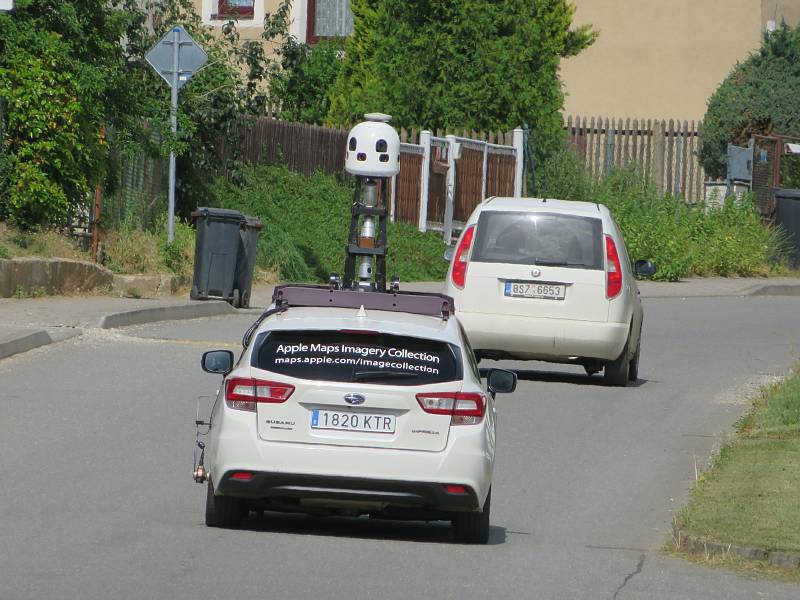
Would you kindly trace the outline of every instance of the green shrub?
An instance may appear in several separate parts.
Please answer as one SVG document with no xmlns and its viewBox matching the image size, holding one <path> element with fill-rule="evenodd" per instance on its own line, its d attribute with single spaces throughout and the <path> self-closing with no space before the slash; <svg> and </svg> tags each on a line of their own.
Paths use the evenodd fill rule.
<svg viewBox="0 0 800 600">
<path fill-rule="evenodd" d="M 4 246 L 0 244 L 0 259 L 10 259 L 11 257 L 10 251 Z"/>
<path fill-rule="evenodd" d="M 282 279 L 300 281 L 326 281 L 331 272 L 343 273 L 353 188 L 319 172 L 307 178 L 282 167 L 259 167 L 247 174 L 243 185 L 237 186 L 221 179 L 217 180 L 213 192 L 218 206 L 237 210 L 260 218 L 264 225 L 260 238 L 258 253 L 258 266 L 278 271 Z M 444 245 L 435 234 L 424 234 L 405 224 L 394 223 L 389 225 L 389 256 L 387 264 L 387 276 L 397 275 L 404 281 L 442 278 L 447 265 L 442 259 Z"/>
<path fill-rule="evenodd" d="M 641 259 L 652 260 L 658 267 L 655 279 L 672 281 L 691 276 L 743 276 L 766 275 L 781 265 L 786 247 L 785 236 L 777 230 L 762 223 L 753 206 L 752 199 L 748 194 L 740 202 L 729 198 L 722 207 L 706 210 L 704 206 L 689 206 L 681 199 L 662 195 L 650 181 L 634 168 L 617 169 L 599 182 L 593 182 L 570 149 L 545 162 L 537 175 L 537 194 L 549 197 L 593 201 L 606 205 L 622 229 L 632 262 Z"/>
<path fill-rule="evenodd" d="M 174 240 L 171 244 L 167 242 L 166 226 L 163 217 L 153 231 L 142 229 L 128 221 L 119 228 L 108 233 L 104 242 L 105 265 L 114 272 L 129 274 L 160 273 L 168 272 L 189 280 L 193 273 L 194 247 L 195 237 L 193 227 L 179 221 L 175 223 Z"/>
<path fill-rule="evenodd" d="M 324 40 L 312 46 L 298 42 L 290 36 L 281 48 L 281 70 L 275 73 L 271 82 L 271 91 L 281 107 L 281 119 L 323 125 L 330 107 L 329 91 L 339 72 L 343 43 L 339 40 Z"/>
<path fill-rule="evenodd" d="M 737 64 L 709 99 L 703 126 L 703 137 L 699 154 L 706 172 L 713 177 L 724 177 L 726 172 L 726 151 L 728 142 L 745 147 L 753 134 L 800 134 L 800 105 L 797 100 L 800 93 L 800 27 L 789 27 L 784 23 L 772 34 L 765 34 L 760 48 L 744 61 Z M 800 162 L 787 166 L 790 172 L 783 172 L 784 181 L 800 182 Z"/>
</svg>

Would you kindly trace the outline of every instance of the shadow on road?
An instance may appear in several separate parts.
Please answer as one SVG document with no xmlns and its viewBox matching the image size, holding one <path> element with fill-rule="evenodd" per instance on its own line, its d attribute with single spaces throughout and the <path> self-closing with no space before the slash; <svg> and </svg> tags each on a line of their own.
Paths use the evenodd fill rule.
<svg viewBox="0 0 800 600">
<path fill-rule="evenodd" d="M 598 374 L 591 376 L 580 373 L 572 373 L 560 371 L 543 371 L 528 369 L 516 369 L 512 368 L 508 369 L 517 373 L 519 381 L 535 381 L 546 382 L 565 383 L 603 387 L 607 387 L 603 380 L 602 375 Z M 633 382 L 629 382 L 628 387 L 633 388 L 637 388 L 649 383 L 656 383 L 658 382 L 640 378 Z M 489 369 L 480 368 L 481 377 L 485 378 Z"/>
<path fill-rule="evenodd" d="M 448 523 L 440 522 L 427 523 L 416 521 L 394 521 L 377 519 L 361 518 L 328 517 L 324 518 L 300 515 L 266 512 L 262 513 L 251 512 L 248 517 L 244 518 L 239 528 L 241 530 L 311 536 L 344 537 L 357 539 L 449 544 L 453 543 L 452 530 Z M 488 545 L 499 545 L 506 542 L 506 528 L 492 525 Z"/>
</svg>

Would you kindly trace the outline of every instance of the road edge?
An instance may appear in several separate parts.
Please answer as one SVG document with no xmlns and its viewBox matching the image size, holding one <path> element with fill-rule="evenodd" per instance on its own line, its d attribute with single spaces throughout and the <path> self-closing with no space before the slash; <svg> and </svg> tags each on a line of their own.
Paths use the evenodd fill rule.
<svg viewBox="0 0 800 600">
<path fill-rule="evenodd" d="M 0 341 L 0 360 L 14 355 L 23 353 L 36 348 L 50 344 L 54 341 L 48 333 L 44 330 L 36 330 L 22 334 L 17 337 L 13 337 Z"/>
<path fill-rule="evenodd" d="M 774 566 L 790 570 L 800 569 L 800 556 L 785 552 L 777 551 L 770 551 L 759 548 L 737 544 L 720 542 L 700 537 L 685 531 L 678 524 L 673 524 L 673 544 L 678 551 L 688 554 L 707 556 L 719 556 L 724 557 L 733 555 L 747 560 L 765 562 Z"/>
<path fill-rule="evenodd" d="M 127 326 L 144 324 L 162 321 L 181 320 L 234 314 L 238 311 L 225 301 L 209 301 L 183 305 L 167 306 L 139 309 L 104 315 L 97 324 L 100 329 L 110 329 Z"/>
</svg>

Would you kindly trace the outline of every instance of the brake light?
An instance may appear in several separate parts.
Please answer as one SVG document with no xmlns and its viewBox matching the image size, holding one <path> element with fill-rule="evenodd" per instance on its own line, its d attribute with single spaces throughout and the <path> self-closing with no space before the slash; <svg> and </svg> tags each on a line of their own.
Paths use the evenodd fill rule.
<svg viewBox="0 0 800 600">
<path fill-rule="evenodd" d="M 238 410 L 255 412 L 257 403 L 281 403 L 286 401 L 292 394 L 295 388 L 290 384 L 247 378 L 232 378 L 226 381 L 226 402 L 228 407 Z"/>
<path fill-rule="evenodd" d="M 453 264 L 451 277 L 454 284 L 459 288 L 463 288 L 465 284 L 465 280 L 468 263 L 468 253 L 471 247 L 475 229 L 475 225 L 471 225 L 464 233 L 455 254 Z"/>
<path fill-rule="evenodd" d="M 481 393 L 443 392 L 434 392 L 430 393 L 418 393 L 415 397 L 423 410 L 430 414 L 451 415 L 451 425 L 466 425 L 479 423 L 485 414 L 486 402 L 486 397 Z"/>
<path fill-rule="evenodd" d="M 615 243 L 611 236 L 605 234 L 605 240 L 607 260 L 606 275 L 607 279 L 606 292 L 607 298 L 611 299 L 619 295 L 622 287 L 622 270 L 619 257 Z"/>
</svg>

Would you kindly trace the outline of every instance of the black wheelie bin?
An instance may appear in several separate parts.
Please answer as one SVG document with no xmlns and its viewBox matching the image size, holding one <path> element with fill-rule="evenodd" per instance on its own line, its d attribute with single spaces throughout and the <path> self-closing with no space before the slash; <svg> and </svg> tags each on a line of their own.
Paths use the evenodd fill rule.
<svg viewBox="0 0 800 600">
<path fill-rule="evenodd" d="M 225 209 L 201 207 L 190 214 L 196 225 L 196 240 L 193 283 L 190 294 L 191 299 L 201 300 L 213 298 L 219 298 L 229 302 L 236 308 L 240 302 L 240 295 L 234 284 L 241 241 L 241 231 L 246 223 L 245 215 L 237 211 Z"/>
<path fill-rule="evenodd" d="M 239 292 L 239 307 L 249 308 L 255 266 L 257 257 L 257 246 L 262 223 L 258 218 L 244 215 L 244 223 L 240 230 L 240 245 L 234 280 L 234 293 Z"/>
</svg>

